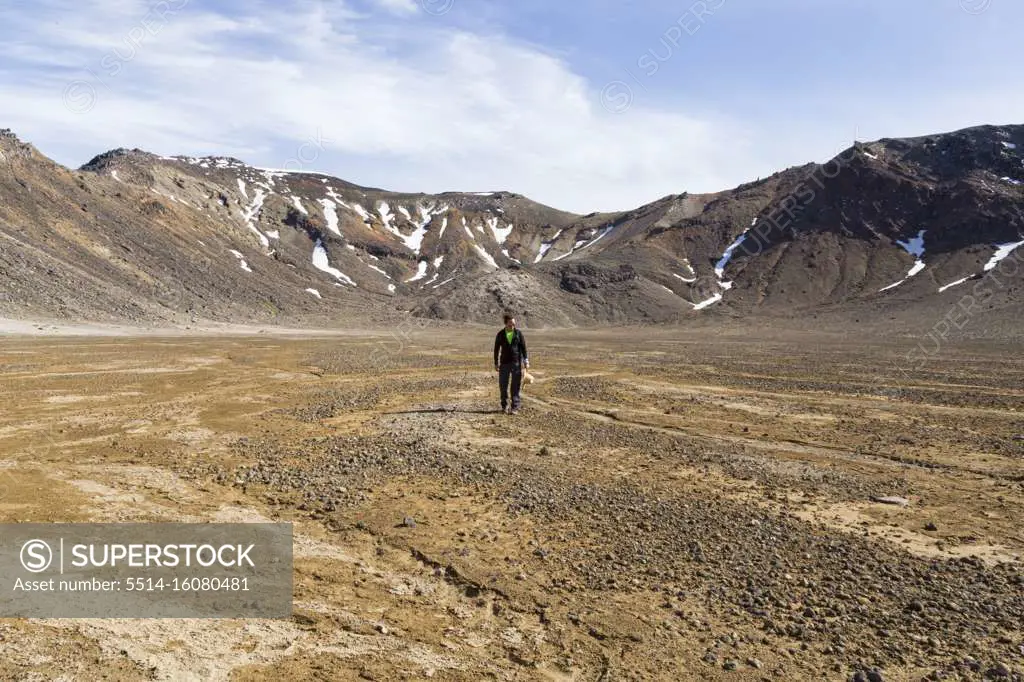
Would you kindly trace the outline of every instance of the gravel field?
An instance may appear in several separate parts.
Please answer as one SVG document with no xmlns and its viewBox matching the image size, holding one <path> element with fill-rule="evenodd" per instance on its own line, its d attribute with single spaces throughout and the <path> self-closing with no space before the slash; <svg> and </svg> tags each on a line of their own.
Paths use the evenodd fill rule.
<svg viewBox="0 0 1024 682">
<path fill-rule="evenodd" d="M 524 410 L 514 417 L 498 413 L 488 330 L 472 329 L 390 336 L 365 332 L 330 339 L 230 336 L 9 338 L 0 340 L 2 521 L 282 520 L 295 522 L 295 615 L 281 621 L 0 620 L 0 679 L 183 679 L 480 680 L 1024 680 L 1024 361 L 1012 342 L 950 341 L 927 367 L 909 370 L 898 363 L 914 342 L 780 331 L 764 334 L 653 329 L 528 333 L 535 384 L 524 386 Z"/>
</svg>

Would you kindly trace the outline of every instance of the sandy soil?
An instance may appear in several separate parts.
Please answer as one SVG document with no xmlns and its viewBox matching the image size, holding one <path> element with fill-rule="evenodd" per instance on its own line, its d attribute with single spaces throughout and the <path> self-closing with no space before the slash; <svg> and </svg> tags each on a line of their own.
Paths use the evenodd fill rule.
<svg viewBox="0 0 1024 682">
<path fill-rule="evenodd" d="M 1024 674 L 1024 396 L 1024 365 L 1018 347 L 991 343 L 949 344 L 923 372 L 894 372 L 902 344 L 836 336 L 635 330 L 529 334 L 535 384 L 527 387 L 521 414 L 499 415 L 487 330 L 397 335 L 351 332 L 332 338 L 283 338 L 278 334 L 124 336 L 120 329 L 42 330 L 4 323 L 0 343 L 0 521 L 292 521 L 295 525 L 295 614 L 290 620 L 0 620 L 0 679 L 671 680 L 1021 679 Z"/>
</svg>

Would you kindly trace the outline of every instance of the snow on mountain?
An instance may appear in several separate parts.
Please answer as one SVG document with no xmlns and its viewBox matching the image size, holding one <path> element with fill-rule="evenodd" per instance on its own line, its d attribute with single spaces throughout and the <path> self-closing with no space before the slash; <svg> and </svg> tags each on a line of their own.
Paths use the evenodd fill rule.
<svg viewBox="0 0 1024 682">
<path fill-rule="evenodd" d="M 330 275 L 352 286 L 356 286 L 355 282 L 339 270 L 330 266 L 327 252 L 321 241 L 317 239 L 312 256 L 312 263 L 315 268 Z"/>
<path fill-rule="evenodd" d="M 338 236 L 342 236 L 339 224 L 339 219 L 337 213 L 337 205 L 330 199 L 320 199 L 319 202 L 323 210 L 328 229 Z"/>
<path fill-rule="evenodd" d="M 880 292 L 890 290 L 902 284 L 912 277 L 916 275 L 926 267 L 923 258 L 925 252 L 924 239 L 925 229 L 921 229 L 917 236 L 905 241 L 897 241 L 897 244 L 910 254 L 916 257 L 917 259 L 907 275 L 902 279 L 879 290 Z"/>
<path fill-rule="evenodd" d="M 410 283 L 418 281 L 422 279 L 426 276 L 428 269 L 428 262 L 424 260 L 420 260 L 418 265 L 417 273 L 412 277 L 406 280 L 405 279 L 406 283 Z"/>
<path fill-rule="evenodd" d="M 243 254 L 236 250 L 231 250 L 231 252 L 239 261 L 241 269 L 247 272 L 252 272 L 250 267 L 244 258 Z"/>
<path fill-rule="evenodd" d="M 999 263 L 1007 257 L 1018 248 L 1024 245 L 1024 240 L 1016 242 L 997 244 L 995 253 L 986 264 L 983 271 L 990 271 L 997 267 Z"/>
</svg>

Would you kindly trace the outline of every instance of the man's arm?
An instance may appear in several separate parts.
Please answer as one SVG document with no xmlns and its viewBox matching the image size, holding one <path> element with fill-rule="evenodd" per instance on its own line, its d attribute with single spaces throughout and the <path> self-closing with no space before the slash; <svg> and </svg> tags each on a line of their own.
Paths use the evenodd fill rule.
<svg viewBox="0 0 1024 682">
<path fill-rule="evenodd" d="M 525 366 L 529 367 L 529 362 L 527 348 L 525 340 L 525 337 L 520 330 L 519 335 L 519 339 L 520 343 L 521 353 Z"/>
<path fill-rule="evenodd" d="M 499 334 L 495 337 L 493 354 L 494 358 L 494 364 L 496 368 L 499 366 L 500 340 L 500 331 Z"/>
</svg>

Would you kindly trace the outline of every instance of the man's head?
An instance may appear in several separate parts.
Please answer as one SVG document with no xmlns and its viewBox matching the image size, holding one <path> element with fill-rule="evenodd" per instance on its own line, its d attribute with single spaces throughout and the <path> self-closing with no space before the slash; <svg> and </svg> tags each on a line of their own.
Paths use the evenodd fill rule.
<svg viewBox="0 0 1024 682">
<path fill-rule="evenodd" d="M 509 331 L 513 330 L 516 326 L 516 322 L 514 316 L 505 313 L 504 318 L 505 329 Z"/>
</svg>

